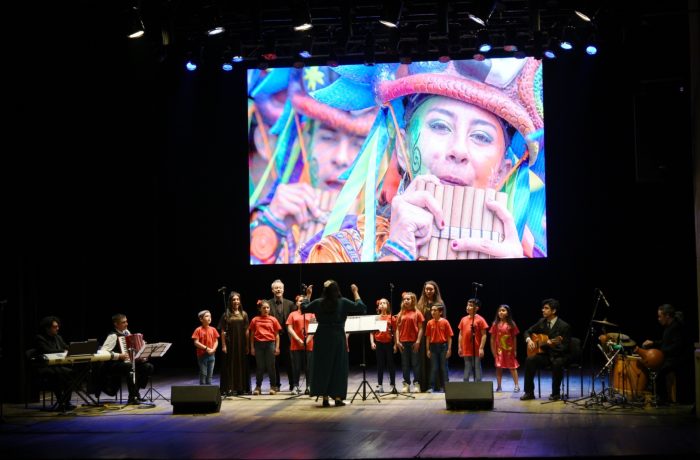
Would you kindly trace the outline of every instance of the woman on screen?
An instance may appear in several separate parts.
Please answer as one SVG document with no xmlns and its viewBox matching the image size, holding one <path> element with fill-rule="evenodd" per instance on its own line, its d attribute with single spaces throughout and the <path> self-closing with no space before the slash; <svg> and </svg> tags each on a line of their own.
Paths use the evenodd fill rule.
<svg viewBox="0 0 700 460">
<path fill-rule="evenodd" d="M 310 250 L 308 262 L 349 262 L 354 261 L 435 259 L 423 251 L 433 237 L 449 238 L 449 250 L 458 255 L 469 251 L 496 258 L 546 257 L 543 119 L 542 118 L 541 66 L 538 60 L 509 58 L 480 61 L 452 61 L 448 63 L 421 63 L 377 66 L 376 74 L 366 79 L 382 108 L 331 215 L 322 240 Z M 507 201 L 485 200 L 483 212 L 492 212 L 503 227 L 495 240 L 476 236 L 453 236 L 459 224 L 445 221 L 444 204 L 428 190 L 433 184 L 506 192 Z M 356 218 L 354 225 L 348 225 L 345 201 L 364 191 L 364 203 L 375 203 Z M 325 102 L 330 87 L 312 95 Z M 389 189 L 395 176 L 399 176 L 398 187 Z M 385 155 L 393 156 L 390 162 L 382 161 Z M 356 74 L 353 81 L 363 81 Z"/>
<path fill-rule="evenodd" d="M 320 89 L 338 77 L 329 67 L 308 67 L 303 69 L 277 69 L 267 77 L 269 84 L 261 83 L 252 93 L 261 98 L 266 91 L 274 91 L 279 95 L 280 79 L 286 79 L 288 100 L 286 108 L 269 132 L 277 135 L 278 142 L 267 174 L 259 174 L 250 198 L 252 212 L 251 227 L 251 263 L 256 264 L 299 262 L 305 260 L 306 254 L 300 252 L 304 244 L 323 228 L 325 219 L 345 181 L 342 175 L 354 161 L 370 129 L 377 109 L 371 108 L 355 111 L 344 111 L 321 103 L 308 96 L 308 92 Z M 314 242 L 321 238 L 319 234 Z"/>
</svg>

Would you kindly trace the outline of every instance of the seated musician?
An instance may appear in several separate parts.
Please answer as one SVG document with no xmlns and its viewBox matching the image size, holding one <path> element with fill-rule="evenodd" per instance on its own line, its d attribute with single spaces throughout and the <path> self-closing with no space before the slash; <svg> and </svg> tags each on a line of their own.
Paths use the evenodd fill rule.
<svg viewBox="0 0 700 460">
<path fill-rule="evenodd" d="M 361 216 L 341 215 L 348 206 L 340 198 L 328 220 L 323 239 L 310 250 L 309 262 L 329 262 L 387 260 L 413 260 L 426 257 L 420 252 L 435 231 L 455 226 L 444 214 L 440 200 L 418 186 L 424 183 L 491 189 L 509 194 L 507 203 L 487 199 L 485 206 L 503 223 L 503 235 L 499 241 L 474 236 L 451 238 L 450 250 L 459 254 L 471 250 L 495 258 L 542 257 L 546 255 L 544 211 L 544 162 L 543 123 L 538 105 L 541 101 L 541 90 L 536 83 L 541 76 L 540 63 L 534 59 L 520 60 L 512 59 L 452 62 L 445 64 L 417 63 L 392 69 L 376 66 L 378 75 L 368 79 L 375 85 L 363 85 L 374 91 L 376 97 L 353 97 L 358 101 L 374 101 L 383 104 L 379 114 L 380 119 L 368 136 L 377 142 L 366 142 L 355 163 L 346 183 L 349 195 L 364 192 L 366 200 L 373 200 L 377 207 Z M 383 161 L 364 161 L 374 154 L 383 156 L 385 142 L 393 152 L 387 167 Z M 311 95 L 320 100 L 332 99 L 330 86 Z M 347 91 L 347 86 L 337 85 L 338 89 Z"/>
<path fill-rule="evenodd" d="M 569 325 L 557 316 L 561 306 L 558 300 L 550 298 L 542 301 L 542 313 L 543 317 L 525 332 L 528 354 L 525 364 L 524 393 L 519 399 L 524 400 L 535 399 L 534 392 L 534 378 L 538 369 L 551 366 L 552 372 L 552 393 L 548 399 L 558 401 L 561 397 L 560 392 L 564 369 L 569 356 L 569 347 L 571 335 Z"/>
<path fill-rule="evenodd" d="M 48 380 L 52 390 L 56 396 L 56 409 L 62 412 L 76 408 L 70 402 L 72 394 L 68 387 L 68 383 L 72 371 L 69 367 L 63 366 L 51 366 L 43 364 L 37 359 L 36 373 Z M 39 333 L 35 336 L 34 347 L 36 359 L 45 354 L 62 353 L 68 351 L 68 346 L 58 333 L 60 326 L 60 319 L 54 316 L 47 316 L 40 321 L 39 328 Z"/>
<path fill-rule="evenodd" d="M 128 389 L 128 404 L 138 404 L 144 401 L 139 394 L 139 388 L 145 388 L 149 377 L 153 372 L 153 366 L 145 360 L 137 360 L 134 367 L 136 372 L 135 379 L 131 376 L 132 364 L 124 338 L 131 334 L 128 329 L 127 317 L 123 314 L 115 314 L 112 318 L 114 329 L 106 338 L 101 349 L 111 354 L 111 360 L 104 363 L 102 367 L 99 389 L 109 395 L 115 395 L 121 383 L 121 377 L 126 377 Z"/>
<path fill-rule="evenodd" d="M 664 328 L 661 340 L 645 340 L 641 346 L 646 349 L 660 349 L 663 353 L 664 360 L 657 372 L 657 395 L 660 403 L 677 403 L 675 387 L 676 377 L 682 369 L 682 361 L 684 360 L 683 325 L 683 313 L 675 310 L 673 306 L 669 304 L 663 304 L 657 308 L 658 321 Z"/>
</svg>

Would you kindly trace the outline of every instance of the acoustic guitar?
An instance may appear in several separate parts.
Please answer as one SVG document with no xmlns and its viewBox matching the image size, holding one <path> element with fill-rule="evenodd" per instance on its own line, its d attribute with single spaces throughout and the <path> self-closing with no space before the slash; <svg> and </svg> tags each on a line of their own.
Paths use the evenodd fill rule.
<svg viewBox="0 0 700 460">
<path fill-rule="evenodd" d="M 561 336 L 554 338 L 549 338 L 547 334 L 540 334 L 534 333 L 530 335 L 530 339 L 535 343 L 535 348 L 531 350 L 530 347 L 526 347 L 528 357 L 533 356 L 538 354 L 542 354 L 546 353 L 546 349 L 548 340 L 551 340 L 551 345 L 557 345 L 561 343 L 563 339 Z"/>
</svg>

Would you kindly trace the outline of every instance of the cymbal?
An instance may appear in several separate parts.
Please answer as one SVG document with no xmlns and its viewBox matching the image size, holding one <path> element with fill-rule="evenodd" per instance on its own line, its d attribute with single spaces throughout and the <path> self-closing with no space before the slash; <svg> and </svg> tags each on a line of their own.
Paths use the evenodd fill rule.
<svg viewBox="0 0 700 460">
<path fill-rule="evenodd" d="M 606 326 L 617 327 L 617 324 L 612 323 L 607 321 L 608 320 L 593 320 L 592 322 L 600 324 Z"/>
<path fill-rule="evenodd" d="M 607 339 L 615 342 L 619 342 L 623 347 L 632 347 L 636 346 L 636 342 L 628 336 L 624 334 L 612 333 L 607 333 Z"/>
</svg>

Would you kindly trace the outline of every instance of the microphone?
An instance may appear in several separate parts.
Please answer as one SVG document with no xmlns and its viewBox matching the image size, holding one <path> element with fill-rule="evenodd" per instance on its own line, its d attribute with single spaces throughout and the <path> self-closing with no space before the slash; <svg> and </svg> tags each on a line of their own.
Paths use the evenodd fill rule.
<svg viewBox="0 0 700 460">
<path fill-rule="evenodd" d="M 306 284 L 302 283 L 301 284 L 301 288 L 302 292 L 306 293 L 304 292 L 307 290 L 308 286 Z"/>
<path fill-rule="evenodd" d="M 483 288 L 483 284 L 476 282 L 472 282 L 472 286 L 479 288 Z"/>
<path fill-rule="evenodd" d="M 217 291 L 218 292 L 222 292 L 226 290 L 227 289 L 226 286 L 224 286 L 220 287 Z"/>
<path fill-rule="evenodd" d="M 394 289 L 394 284 L 390 282 L 389 285 L 390 289 Z"/>
<path fill-rule="evenodd" d="M 610 308 L 610 305 L 605 296 L 603 292 L 598 288 L 596 288 L 597 291 L 607 307 Z"/>
</svg>

